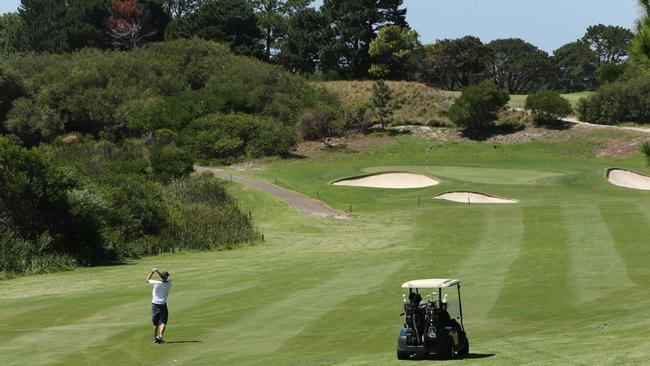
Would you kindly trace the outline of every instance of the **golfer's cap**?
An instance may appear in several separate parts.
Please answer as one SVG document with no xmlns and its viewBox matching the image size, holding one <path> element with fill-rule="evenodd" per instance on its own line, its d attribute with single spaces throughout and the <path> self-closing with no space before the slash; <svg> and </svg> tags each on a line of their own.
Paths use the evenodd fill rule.
<svg viewBox="0 0 650 366">
<path fill-rule="evenodd" d="M 170 272 L 164 271 L 160 273 L 164 278 L 169 278 L 169 273 Z"/>
</svg>

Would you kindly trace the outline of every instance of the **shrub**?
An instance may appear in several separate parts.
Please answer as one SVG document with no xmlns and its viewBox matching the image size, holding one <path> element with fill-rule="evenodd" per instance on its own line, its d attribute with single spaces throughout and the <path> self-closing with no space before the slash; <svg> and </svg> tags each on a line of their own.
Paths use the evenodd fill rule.
<svg viewBox="0 0 650 366">
<path fill-rule="evenodd" d="M 578 108 L 579 118 L 584 121 L 603 124 L 615 124 L 621 122 L 629 122 L 646 123 L 650 122 L 650 79 L 645 71 L 637 70 L 633 73 L 628 73 L 618 81 L 604 85 L 592 96 L 580 100 Z"/>
<path fill-rule="evenodd" d="M 647 166 L 650 166 L 650 142 L 644 142 L 641 146 L 640 148 L 642 153 L 645 157 Z"/>
<path fill-rule="evenodd" d="M 336 119 L 336 115 L 331 111 L 323 109 L 312 109 L 304 112 L 299 125 L 299 128 L 301 136 L 304 140 L 319 141 L 327 146 L 331 146 L 331 140 L 332 138 L 341 136 L 344 132 L 344 121 L 342 122 Z"/>
<path fill-rule="evenodd" d="M 150 153 L 150 164 L 155 178 L 162 182 L 168 182 L 172 179 L 187 176 L 193 172 L 193 158 L 188 152 L 174 145 L 167 145 L 165 146 L 155 146 Z"/>
<path fill-rule="evenodd" d="M 195 120 L 182 134 L 183 144 L 187 145 L 198 158 L 207 159 L 214 159 L 224 163 L 230 163 L 240 160 L 245 157 L 260 157 L 286 154 L 296 145 L 296 138 L 295 129 L 291 126 L 287 126 L 272 118 L 245 114 L 213 114 Z"/>
<path fill-rule="evenodd" d="M 0 215 L 5 227 L 5 234 L 7 228 L 14 233 L 12 241 L 24 241 L 35 247 L 36 252 L 67 255 L 76 258 L 82 263 L 91 263 L 102 256 L 103 238 L 101 234 L 103 227 L 103 218 L 105 205 L 103 197 L 100 192 L 70 168 L 53 167 L 38 150 L 27 150 L 11 144 L 8 140 L 3 138 L 0 142 Z"/>
<path fill-rule="evenodd" d="M 445 114 L 468 136 L 476 136 L 486 132 L 493 127 L 499 112 L 505 107 L 509 100 L 509 96 L 507 92 L 499 88 L 492 81 L 484 81 L 479 84 L 467 87 L 463 89 L 461 95 Z"/>
<path fill-rule="evenodd" d="M 107 222 L 110 227 L 110 241 L 113 246 L 138 239 L 148 235 L 159 235 L 169 224 L 170 209 L 167 202 L 164 198 L 163 189 L 159 184 L 148 180 L 142 176 L 121 174 L 107 176 L 100 179 L 108 207 Z"/>
<path fill-rule="evenodd" d="M 539 123 L 545 123 L 554 122 L 571 114 L 573 110 L 569 100 L 563 97 L 558 93 L 550 91 L 545 91 L 529 95 L 526 100 L 525 105 L 526 110 L 532 111 L 535 121 Z"/>
</svg>

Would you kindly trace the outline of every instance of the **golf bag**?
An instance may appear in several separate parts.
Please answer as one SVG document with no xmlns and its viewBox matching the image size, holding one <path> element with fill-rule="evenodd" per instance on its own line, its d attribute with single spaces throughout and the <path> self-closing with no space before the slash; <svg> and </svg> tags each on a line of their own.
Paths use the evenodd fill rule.
<svg viewBox="0 0 650 366">
<path fill-rule="evenodd" d="M 409 301 L 404 304 L 405 316 L 407 332 L 407 344 L 412 346 L 421 345 L 424 341 L 424 335 L 426 322 L 424 309 L 420 306 L 422 299 L 418 293 L 411 292 L 409 295 Z"/>
</svg>

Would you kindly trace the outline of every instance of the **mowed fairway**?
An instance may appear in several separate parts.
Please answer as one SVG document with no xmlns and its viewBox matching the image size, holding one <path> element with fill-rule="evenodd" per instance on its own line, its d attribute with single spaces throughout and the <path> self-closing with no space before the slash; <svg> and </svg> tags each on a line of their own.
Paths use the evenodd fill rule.
<svg viewBox="0 0 650 366">
<path fill-rule="evenodd" d="M 648 174 L 640 158 L 624 160 L 590 158 L 594 146 L 572 142 L 557 144 L 539 142 L 495 147 L 480 143 L 450 143 L 434 145 L 425 167 L 426 141 L 402 136 L 390 144 L 358 152 L 319 153 L 317 158 L 269 161 L 262 170 L 238 172 L 300 192 L 342 210 L 353 209 L 350 219 L 322 218 L 305 215 L 266 193 L 232 184 L 230 189 L 240 200 L 242 209 L 251 212 L 266 240 L 253 246 L 223 252 L 166 254 L 121 265 L 0 281 L 0 365 L 396 365 L 396 337 L 401 326 L 401 283 L 414 278 L 453 277 L 462 279 L 465 322 L 471 344 L 470 359 L 448 362 L 452 364 L 508 365 L 647 364 L 650 325 L 650 193 L 611 186 L 603 176 L 608 167 L 621 167 Z M 331 186 L 330 182 L 345 177 L 402 167 L 406 171 L 430 174 L 442 183 L 431 188 L 399 190 Z M 170 319 L 166 345 L 152 345 L 149 315 L 150 291 L 144 280 L 147 271 L 154 266 L 171 272 L 174 283 L 169 299 Z M 433 200 L 434 195 L 453 190 L 475 191 L 520 200 L 512 205 L 471 205 Z"/>
</svg>

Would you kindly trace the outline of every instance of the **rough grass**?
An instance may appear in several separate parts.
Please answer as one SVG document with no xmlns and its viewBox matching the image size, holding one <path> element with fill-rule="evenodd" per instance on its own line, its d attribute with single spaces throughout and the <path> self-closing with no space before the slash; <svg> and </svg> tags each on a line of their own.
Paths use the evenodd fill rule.
<svg viewBox="0 0 650 366">
<path fill-rule="evenodd" d="M 571 104 L 574 109 L 576 108 L 580 99 L 590 96 L 594 94 L 594 92 L 588 91 L 583 92 L 579 92 L 563 94 L 561 96 L 569 100 Z M 524 108 L 526 99 L 528 95 L 511 95 L 510 103 L 509 104 L 511 108 Z"/>
<path fill-rule="evenodd" d="M 3 365 L 381 365 L 401 364 L 395 358 L 396 337 L 401 326 L 401 282 L 419 277 L 457 277 L 463 279 L 463 303 L 472 356 L 461 363 L 475 365 L 647 364 L 650 329 L 646 314 L 650 305 L 648 273 L 650 225 L 649 193 L 611 186 L 603 176 L 607 168 L 615 166 L 648 173 L 640 156 L 630 159 L 593 158 L 596 145 L 586 144 L 581 154 L 565 147 L 580 141 L 520 143 L 494 148 L 486 143 L 438 143 L 429 153 L 429 166 L 424 165 L 427 141 L 402 136 L 389 145 L 374 146 L 359 152 L 328 152 L 313 159 L 268 161 L 263 169 L 244 172 L 312 196 L 319 197 L 337 209 L 354 209 L 350 220 L 324 219 L 305 215 L 265 193 L 235 185 L 230 187 L 244 211 L 250 211 L 267 240 L 255 246 L 225 252 L 185 253 L 146 258 L 124 265 L 21 278 L 0 282 L 0 352 Z M 334 179 L 395 167 L 428 173 L 441 179 L 441 185 L 412 191 L 329 186 Z M 151 345 L 149 317 L 150 290 L 144 283 L 144 275 L 153 266 L 170 271 L 174 282 L 170 297 L 170 325 L 165 346 Z M 436 194 L 451 190 L 472 190 L 521 200 L 515 205 L 466 205 L 430 199 Z"/>
<path fill-rule="evenodd" d="M 421 83 L 402 81 L 386 81 L 392 92 L 393 100 L 396 107 L 393 125 L 450 125 L 450 121 L 445 117 L 441 116 L 440 112 L 447 109 L 459 93 L 436 89 Z M 329 81 L 325 82 L 314 82 L 314 85 L 320 86 L 338 95 L 346 108 L 352 108 L 367 104 L 372 93 L 373 81 Z"/>
</svg>

